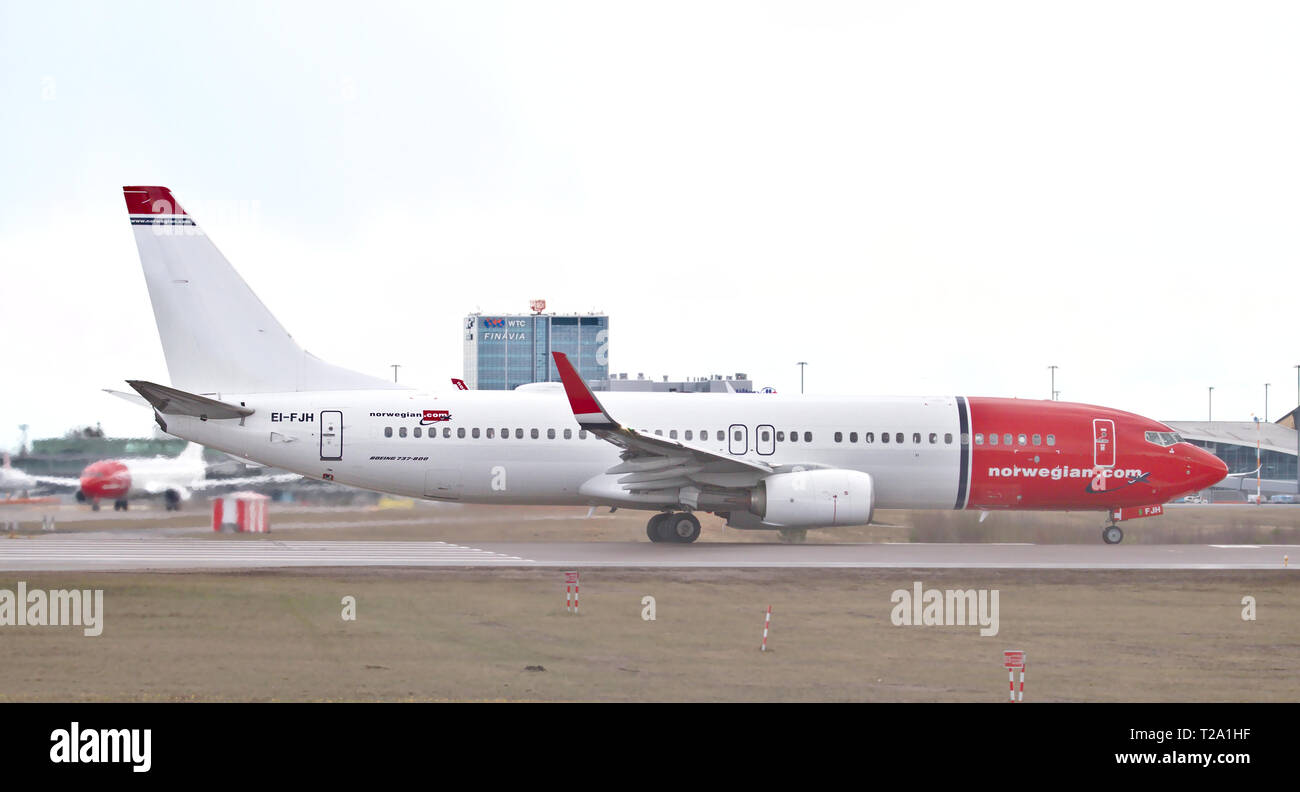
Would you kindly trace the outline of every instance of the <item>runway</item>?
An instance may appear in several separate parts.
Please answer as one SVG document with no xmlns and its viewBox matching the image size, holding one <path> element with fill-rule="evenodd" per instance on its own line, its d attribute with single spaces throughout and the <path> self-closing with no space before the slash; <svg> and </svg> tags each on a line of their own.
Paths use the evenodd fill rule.
<svg viewBox="0 0 1300 792">
<path fill-rule="evenodd" d="M 706 543 L 671 545 L 642 542 L 556 542 L 455 544 L 433 541 L 303 541 L 164 538 L 124 538 L 107 534 L 78 534 L 0 540 L 0 571 L 75 571 L 226 570 L 320 567 L 552 567 L 663 568 L 916 568 L 1111 570 L 1232 570 L 1295 569 L 1284 565 L 1284 556 L 1300 564 L 1300 545 L 1072 545 L 921 543 L 882 544 L 804 545 Z"/>
</svg>

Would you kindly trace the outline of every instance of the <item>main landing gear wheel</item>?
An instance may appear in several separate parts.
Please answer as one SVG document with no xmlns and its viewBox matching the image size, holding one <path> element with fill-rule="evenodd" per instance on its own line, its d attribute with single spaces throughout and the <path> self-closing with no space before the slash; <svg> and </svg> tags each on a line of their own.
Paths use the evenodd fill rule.
<svg viewBox="0 0 1300 792">
<path fill-rule="evenodd" d="M 682 512 L 670 515 L 668 519 L 664 521 L 662 530 L 670 537 L 670 541 L 681 543 L 692 543 L 699 537 L 701 530 L 700 522 L 692 513 Z"/>
<path fill-rule="evenodd" d="M 651 542 L 656 542 L 669 541 L 665 536 L 661 538 L 660 529 L 665 519 L 672 515 L 668 513 L 657 513 L 650 518 L 646 527 L 646 533 Z"/>
<path fill-rule="evenodd" d="M 695 541 L 699 537 L 701 529 L 700 522 L 693 514 L 686 512 L 662 513 L 652 516 L 647 524 L 647 535 L 652 542 L 690 543 Z"/>
<path fill-rule="evenodd" d="M 1103 528 L 1102 535 L 1104 542 L 1108 544 L 1119 544 L 1123 539 L 1123 531 L 1116 524 L 1111 524 Z"/>
</svg>

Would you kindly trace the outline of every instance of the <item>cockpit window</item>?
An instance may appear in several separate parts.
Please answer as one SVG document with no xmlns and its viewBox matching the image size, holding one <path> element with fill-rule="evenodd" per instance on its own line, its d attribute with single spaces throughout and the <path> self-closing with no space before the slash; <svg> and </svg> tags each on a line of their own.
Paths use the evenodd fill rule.
<svg viewBox="0 0 1300 792">
<path fill-rule="evenodd" d="M 1167 447 L 1185 441 L 1177 433 L 1169 432 L 1146 431 L 1145 435 L 1145 439 L 1149 442 L 1163 447 Z"/>
</svg>

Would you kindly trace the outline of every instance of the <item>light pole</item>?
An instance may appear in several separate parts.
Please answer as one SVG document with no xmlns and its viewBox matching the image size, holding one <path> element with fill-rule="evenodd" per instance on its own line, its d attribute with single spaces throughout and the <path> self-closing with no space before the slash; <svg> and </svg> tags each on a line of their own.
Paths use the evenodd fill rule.
<svg viewBox="0 0 1300 792">
<path fill-rule="evenodd" d="M 1268 404 L 1269 390 L 1271 383 L 1264 383 L 1265 393 L 1264 420 L 1266 423 L 1268 420 Z"/>
<path fill-rule="evenodd" d="M 1212 394 L 1215 386 L 1209 386 L 1208 390 L 1209 392 L 1209 412 L 1207 420 L 1208 422 L 1212 422 Z"/>
<path fill-rule="evenodd" d="M 801 396 L 804 392 L 804 367 L 809 363 L 801 361 L 797 363 L 801 371 L 800 375 L 801 379 Z"/>
<path fill-rule="evenodd" d="M 391 368 L 393 368 L 394 372 L 394 382 L 397 383 L 397 371 L 401 366 L 401 364 L 391 364 Z"/>
<path fill-rule="evenodd" d="M 1055 372 L 1058 366 L 1054 365 L 1049 365 L 1048 367 L 1051 371 L 1051 388 L 1050 397 L 1052 401 L 1056 399 L 1057 392 L 1055 388 Z"/>
</svg>

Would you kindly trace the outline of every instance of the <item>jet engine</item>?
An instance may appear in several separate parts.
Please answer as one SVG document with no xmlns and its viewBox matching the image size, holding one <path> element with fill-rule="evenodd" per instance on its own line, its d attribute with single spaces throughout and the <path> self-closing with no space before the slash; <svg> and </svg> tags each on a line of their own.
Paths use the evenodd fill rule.
<svg viewBox="0 0 1300 792">
<path fill-rule="evenodd" d="M 769 525 L 784 527 L 826 527 L 846 525 L 864 525 L 870 522 L 874 505 L 873 478 L 868 473 L 839 469 L 816 469 L 771 475 L 761 480 L 753 492 L 750 509 Z"/>
</svg>

